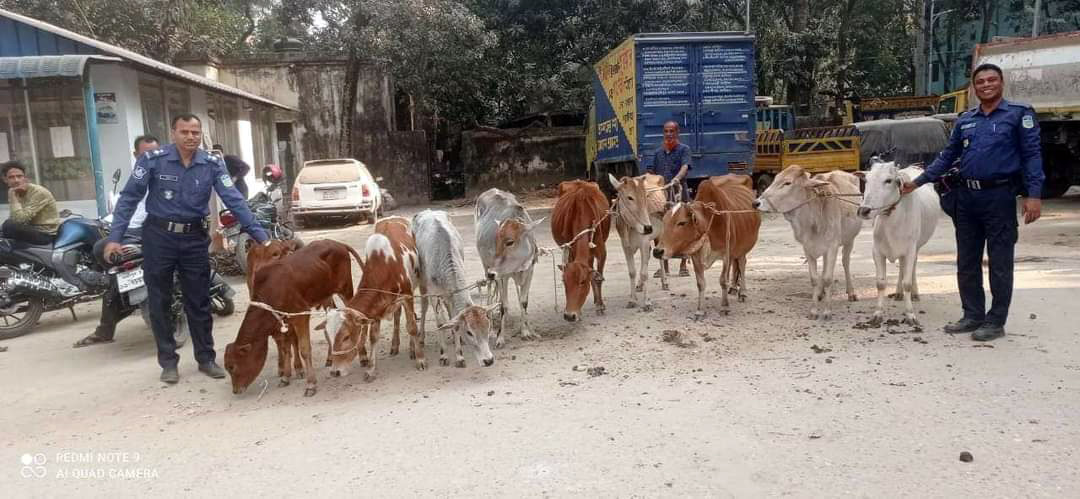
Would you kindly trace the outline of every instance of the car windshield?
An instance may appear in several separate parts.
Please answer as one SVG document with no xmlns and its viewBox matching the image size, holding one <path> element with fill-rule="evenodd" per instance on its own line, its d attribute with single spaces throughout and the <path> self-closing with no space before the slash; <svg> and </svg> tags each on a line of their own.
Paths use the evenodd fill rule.
<svg viewBox="0 0 1080 499">
<path fill-rule="evenodd" d="M 298 183 L 307 184 L 354 182 L 361 179 L 360 169 L 353 163 L 331 163 L 327 164 L 306 165 L 301 171 L 298 177 Z"/>
</svg>

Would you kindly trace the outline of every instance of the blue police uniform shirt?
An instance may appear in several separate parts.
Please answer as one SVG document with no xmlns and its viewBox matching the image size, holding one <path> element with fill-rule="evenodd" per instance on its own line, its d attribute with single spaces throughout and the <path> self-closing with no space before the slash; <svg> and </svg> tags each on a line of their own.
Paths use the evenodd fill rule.
<svg viewBox="0 0 1080 499">
<path fill-rule="evenodd" d="M 985 115 L 980 106 L 965 112 L 955 122 L 948 146 L 942 151 L 934 162 L 914 182 L 919 185 L 935 181 L 951 167 L 956 159 L 960 159 L 959 172 L 963 178 L 986 181 L 1003 179 L 1022 173 L 1028 197 L 1040 198 L 1045 175 L 1043 171 L 1040 141 L 1040 130 L 1034 111 L 1029 105 L 1011 102 L 1003 99 L 991 113 Z"/>
<path fill-rule="evenodd" d="M 688 170 L 692 169 L 691 160 L 691 150 L 686 144 L 680 143 L 675 147 L 669 153 L 663 145 L 658 148 L 654 156 L 652 167 L 647 169 L 651 172 L 664 177 L 665 182 L 670 182 L 678 173 L 681 168 L 684 164 L 688 165 Z"/>
<path fill-rule="evenodd" d="M 156 150 L 148 152 L 139 158 L 121 194 L 113 215 L 114 219 L 109 237 L 110 241 L 121 242 L 135 208 L 141 199 L 146 195 L 146 210 L 149 215 L 179 223 L 197 223 L 209 215 L 210 192 L 212 188 L 237 218 L 246 233 L 261 243 L 269 239 L 268 235 L 256 222 L 241 194 L 235 189 L 223 161 L 201 149 L 196 150 L 188 167 L 183 166 L 178 150 L 173 143 Z"/>
</svg>

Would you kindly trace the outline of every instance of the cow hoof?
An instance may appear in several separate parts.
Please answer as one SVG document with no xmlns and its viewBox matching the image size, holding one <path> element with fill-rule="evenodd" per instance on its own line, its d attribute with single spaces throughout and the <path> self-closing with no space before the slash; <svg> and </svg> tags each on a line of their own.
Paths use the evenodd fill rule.
<svg viewBox="0 0 1080 499">
<path fill-rule="evenodd" d="M 291 381 L 287 378 L 283 377 L 279 379 L 278 387 L 284 387 L 289 386 Z"/>
<path fill-rule="evenodd" d="M 363 359 L 364 360 L 360 360 L 359 363 L 361 367 L 369 367 L 370 363 L 370 361 Z"/>
<path fill-rule="evenodd" d="M 848 295 L 848 301 L 854 302 L 858 301 L 857 295 L 853 293 Z"/>
<path fill-rule="evenodd" d="M 418 370 L 422 370 L 420 371 L 426 370 L 426 361 L 423 359 L 417 359 L 416 364 L 417 371 Z"/>
<path fill-rule="evenodd" d="M 443 366 L 449 366 L 449 362 L 448 358 L 442 358 L 442 356 L 439 360 L 440 365 Z"/>
<path fill-rule="evenodd" d="M 505 345 L 505 341 L 501 335 L 497 336 L 494 343 L 496 348 L 501 348 Z"/>
<path fill-rule="evenodd" d="M 644 290 L 644 285 L 642 284 L 640 284 L 635 287 L 635 291 L 638 292 L 643 292 Z"/>
<path fill-rule="evenodd" d="M 905 314 L 905 318 L 900 322 L 903 324 L 917 327 L 920 325 L 916 317 L 912 314 Z"/>
<path fill-rule="evenodd" d="M 693 317 L 694 320 L 702 320 L 706 315 L 707 314 L 703 311 L 699 310 L 694 312 Z"/>
<path fill-rule="evenodd" d="M 364 377 L 364 381 L 369 383 L 374 381 L 376 378 L 375 372 L 365 372 Z"/>
<path fill-rule="evenodd" d="M 635 301 L 631 301 L 627 303 L 626 308 L 630 309 L 637 308 L 638 305 L 637 304 Z"/>
<path fill-rule="evenodd" d="M 912 293 L 910 297 L 911 300 L 914 301 L 921 301 L 920 297 L 918 294 Z"/>
<path fill-rule="evenodd" d="M 605 315 L 606 307 L 601 306 L 596 308 L 597 315 Z"/>
<path fill-rule="evenodd" d="M 466 363 L 465 360 L 461 359 L 463 360 L 457 360 L 455 363 L 455 367 L 458 368 L 464 368 L 466 367 Z"/>
<path fill-rule="evenodd" d="M 305 372 L 302 370 L 297 370 L 295 376 L 297 379 L 301 379 L 305 378 Z"/>
<path fill-rule="evenodd" d="M 646 304 L 642 306 L 641 310 L 644 312 L 651 312 L 653 309 L 653 305 L 650 303 L 646 303 Z"/>
<path fill-rule="evenodd" d="M 902 293 L 890 293 L 887 297 L 895 301 L 902 301 L 903 297 Z"/>
<path fill-rule="evenodd" d="M 330 367 L 332 366 L 332 362 L 330 358 L 327 358 L 327 359 L 324 364 L 324 367 Z"/>
<path fill-rule="evenodd" d="M 742 294 L 738 295 L 738 300 L 740 303 L 744 303 L 746 300 L 747 296 L 745 294 Z"/>
<path fill-rule="evenodd" d="M 397 348 L 391 348 L 390 352 L 389 353 L 390 356 L 397 356 L 399 353 L 399 349 Z"/>
<path fill-rule="evenodd" d="M 661 288 L 661 290 L 665 291 L 669 291 L 670 290 L 670 286 L 666 283 L 662 283 Z"/>
<path fill-rule="evenodd" d="M 820 315 L 820 319 L 823 321 L 827 321 L 831 319 L 831 312 L 826 311 L 828 312 L 822 312 Z"/>
<path fill-rule="evenodd" d="M 519 335 L 521 339 L 527 341 L 536 340 L 540 339 L 539 335 L 527 330 L 522 330 Z"/>
<path fill-rule="evenodd" d="M 871 319 L 868 324 L 872 327 L 880 327 L 883 321 L 883 316 L 878 314 L 875 314 Z"/>
<path fill-rule="evenodd" d="M 416 356 L 415 351 L 410 351 L 409 354 L 409 358 L 412 360 L 416 359 Z"/>
<path fill-rule="evenodd" d="M 315 395 L 316 393 L 316 388 L 314 387 L 309 387 L 307 388 L 306 388 L 304 393 L 304 397 L 311 397 Z"/>
</svg>

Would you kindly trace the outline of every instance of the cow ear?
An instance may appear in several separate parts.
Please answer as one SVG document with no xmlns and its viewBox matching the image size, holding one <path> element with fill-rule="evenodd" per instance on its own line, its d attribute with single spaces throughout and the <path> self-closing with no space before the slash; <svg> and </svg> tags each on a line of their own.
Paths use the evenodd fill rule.
<svg viewBox="0 0 1080 499">
<path fill-rule="evenodd" d="M 335 308 L 339 310 L 344 309 L 346 306 L 343 299 L 339 294 L 336 293 L 332 295 L 332 298 Z"/>
<path fill-rule="evenodd" d="M 545 219 L 546 221 L 546 217 L 545 217 L 531 223 L 527 225 L 526 229 L 526 233 L 527 232 L 531 231 L 540 225 Z"/>
<path fill-rule="evenodd" d="M 812 188 L 822 187 L 830 185 L 829 181 L 818 179 L 810 179 L 809 183 L 808 185 Z"/>
<path fill-rule="evenodd" d="M 327 321 L 324 320 L 313 328 L 316 330 L 325 330 Z"/>
<path fill-rule="evenodd" d="M 618 180 L 615 176 L 610 173 L 608 173 L 609 181 L 613 187 L 613 188 L 617 189 L 621 187 L 622 181 Z"/>
<path fill-rule="evenodd" d="M 238 346 L 237 350 L 236 350 L 238 354 L 245 354 L 251 351 L 252 347 L 252 343 L 246 343 Z"/>
<path fill-rule="evenodd" d="M 558 263 L 557 268 L 560 272 L 565 271 L 565 266 L 561 264 L 559 264 Z"/>
</svg>

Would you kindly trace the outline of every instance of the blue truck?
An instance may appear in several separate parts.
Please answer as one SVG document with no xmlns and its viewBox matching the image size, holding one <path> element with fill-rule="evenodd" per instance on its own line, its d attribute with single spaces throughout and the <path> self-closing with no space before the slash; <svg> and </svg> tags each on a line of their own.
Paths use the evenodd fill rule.
<svg viewBox="0 0 1080 499">
<path fill-rule="evenodd" d="M 692 168 L 688 177 L 692 191 L 702 178 L 730 173 L 752 174 L 756 132 L 754 36 L 743 32 L 707 32 L 703 33 L 643 33 L 629 37 L 595 64 L 593 79 L 594 100 L 590 108 L 586 138 L 586 160 L 589 176 L 610 193 L 607 175 L 639 175 L 652 166 L 653 155 L 663 142 L 662 129 L 665 122 L 673 120 L 680 125 L 680 140 L 692 149 Z"/>
</svg>

